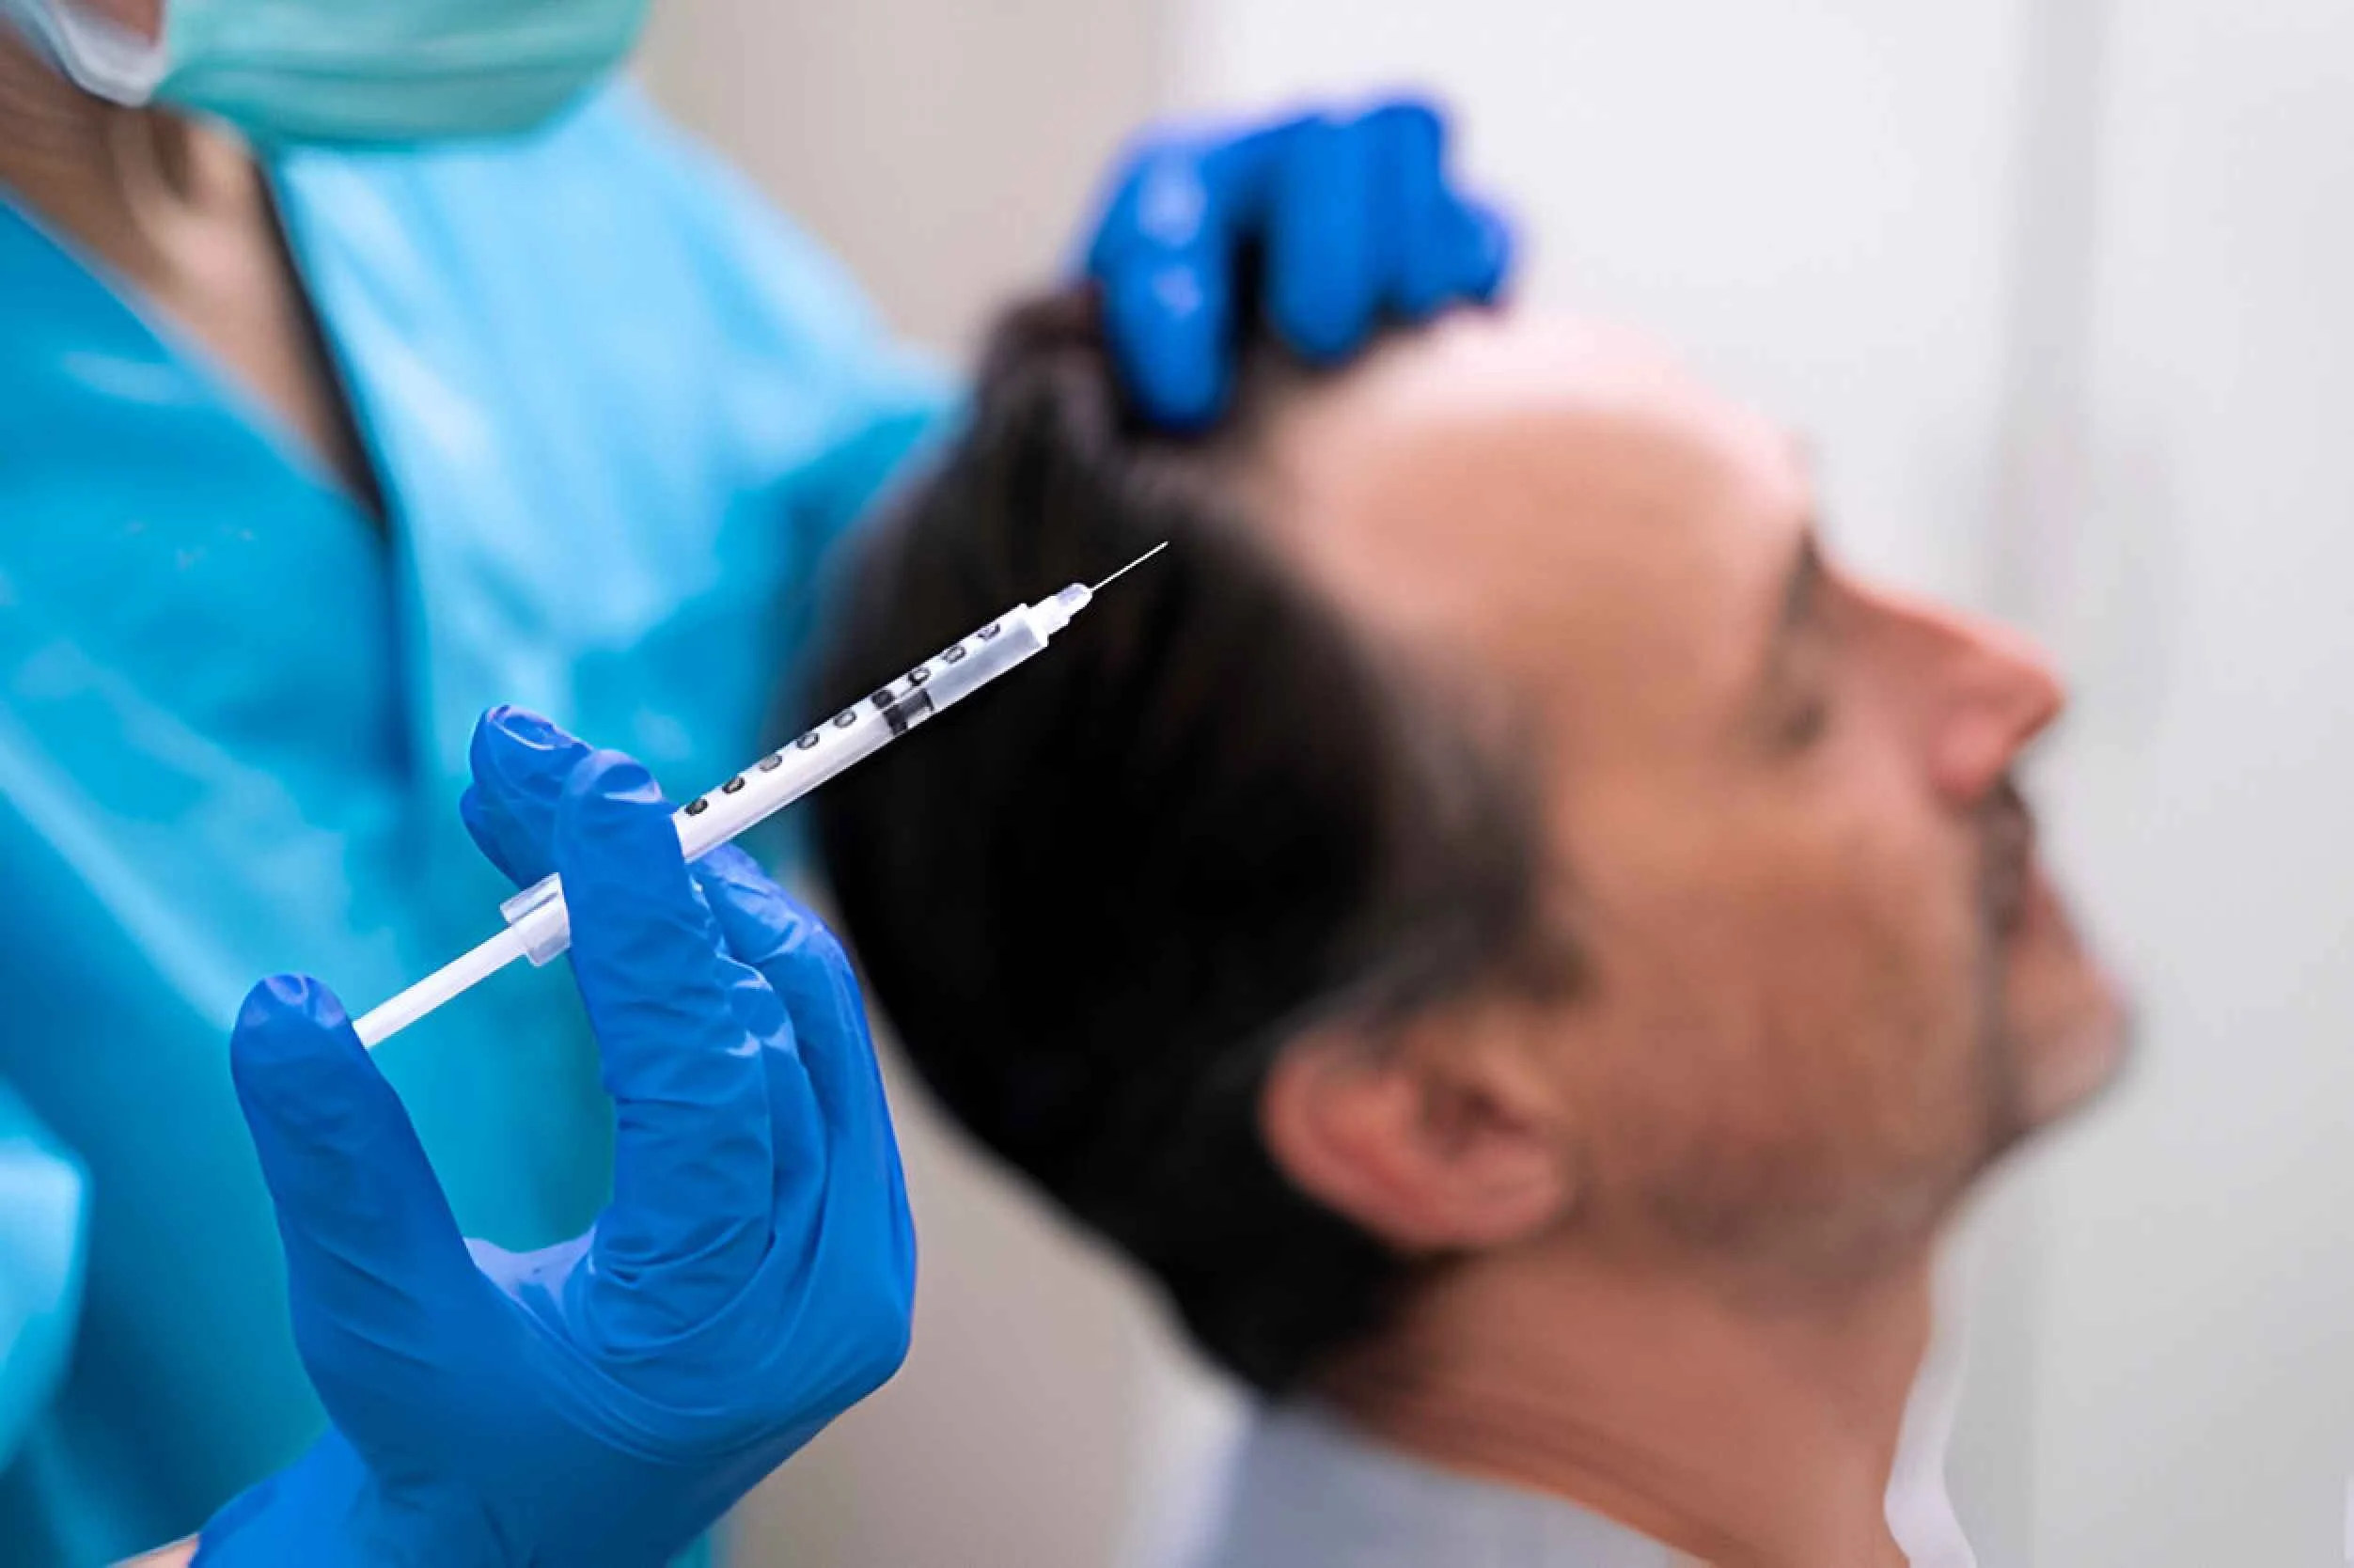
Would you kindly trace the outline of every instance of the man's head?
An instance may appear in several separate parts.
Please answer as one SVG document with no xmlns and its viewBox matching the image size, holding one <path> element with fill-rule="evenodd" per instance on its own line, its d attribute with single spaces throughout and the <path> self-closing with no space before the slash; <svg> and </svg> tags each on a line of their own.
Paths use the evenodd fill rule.
<svg viewBox="0 0 2354 1568">
<path fill-rule="evenodd" d="M 1850 579 L 1826 555 L 1804 461 L 1788 437 L 1603 329 L 1522 315 L 1460 314 L 1324 380 L 1263 363 L 1218 441 L 1187 447 L 1126 421 L 1083 301 L 1062 299 L 1016 315 L 983 370 L 973 428 L 861 560 L 824 676 L 828 696 L 852 695 L 991 615 L 1170 539 L 1169 554 L 1106 594 L 1039 663 L 820 798 L 821 841 L 851 935 L 920 1069 L 974 1133 L 1161 1277 L 1206 1348 L 1263 1386 L 1279 1387 L 1371 1325 L 1422 1273 L 1498 1255 L 1703 1271 L 1736 1288 L 1805 1289 L 1871 1273 L 1913 1251 L 1988 1159 L 2103 1083 L 2120 1051 L 2121 1010 L 2040 878 L 2011 765 L 2062 703 L 2051 673 L 2007 636 Z"/>
</svg>

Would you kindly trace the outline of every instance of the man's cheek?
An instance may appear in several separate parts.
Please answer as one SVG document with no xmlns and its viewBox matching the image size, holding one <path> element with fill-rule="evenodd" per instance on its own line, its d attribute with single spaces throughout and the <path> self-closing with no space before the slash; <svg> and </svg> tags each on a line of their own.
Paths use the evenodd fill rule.
<svg viewBox="0 0 2354 1568">
<path fill-rule="evenodd" d="M 1945 855 L 1897 837 L 1857 834 L 1821 865 L 1842 874 L 1809 886 L 1797 883 L 1760 946 L 1772 981 L 1761 992 L 1759 1014 L 1771 1069 L 1766 1085 L 1793 1139 L 1812 1139 L 1813 1152 L 1789 1157 L 1814 1166 L 1823 1182 L 1866 1182 L 1939 1164 L 1975 1132 L 1979 1076 L 1973 1060 L 1983 1009 L 1972 927 L 1974 904 Z"/>
</svg>

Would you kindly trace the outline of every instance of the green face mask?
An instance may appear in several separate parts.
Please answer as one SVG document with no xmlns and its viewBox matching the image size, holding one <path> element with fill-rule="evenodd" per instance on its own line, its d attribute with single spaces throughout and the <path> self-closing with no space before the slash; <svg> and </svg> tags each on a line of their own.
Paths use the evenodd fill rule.
<svg viewBox="0 0 2354 1568">
<path fill-rule="evenodd" d="M 391 144 L 514 133 L 543 122 L 620 65 L 641 33 L 651 0 L 166 0 L 163 40 L 149 41 L 84 8 L 84 0 L 0 0 L 0 8 L 76 83 L 94 95 L 125 104 L 167 103 L 217 116 L 262 143 Z"/>
</svg>

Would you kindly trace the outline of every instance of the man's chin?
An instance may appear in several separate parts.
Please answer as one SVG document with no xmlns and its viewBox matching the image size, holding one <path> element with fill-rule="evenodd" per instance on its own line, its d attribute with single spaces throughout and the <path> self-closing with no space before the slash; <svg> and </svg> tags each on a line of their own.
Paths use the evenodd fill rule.
<svg viewBox="0 0 2354 1568">
<path fill-rule="evenodd" d="M 2120 1000 L 2112 998 L 2103 1014 L 2079 1022 L 2055 1038 L 2048 1038 L 2030 1047 L 2021 1075 L 2020 1118 L 2022 1133 L 2033 1133 L 2065 1120 L 2094 1105 L 2121 1079 L 2131 1059 L 2134 1031 L 2131 1014 Z"/>
<path fill-rule="evenodd" d="M 2001 1005 L 2012 1084 L 2012 1141 L 2064 1120 L 2095 1103 L 2122 1074 L 2130 1058 L 2134 1030 L 2125 991 L 2085 948 L 2055 894 L 2039 875 L 2034 878 L 2021 920 L 2005 940 Z"/>
</svg>

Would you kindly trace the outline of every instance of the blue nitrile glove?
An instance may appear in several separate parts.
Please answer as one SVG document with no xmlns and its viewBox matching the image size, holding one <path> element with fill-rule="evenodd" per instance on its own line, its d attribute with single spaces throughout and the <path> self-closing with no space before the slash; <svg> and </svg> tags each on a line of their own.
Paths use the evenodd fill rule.
<svg viewBox="0 0 2354 1568">
<path fill-rule="evenodd" d="M 232 1043 L 235 1081 L 280 1218 L 298 1346 L 333 1421 L 332 1433 L 291 1468 L 229 1504 L 202 1533 L 202 1566 L 659 1568 L 834 1417 L 886 1380 L 902 1361 L 909 1332 L 915 1251 L 896 1147 L 852 970 L 831 934 L 735 851 L 684 868 L 668 808 L 638 763 L 585 746 L 533 716 L 501 709 L 478 728 L 464 816 L 487 854 L 521 884 L 561 870 L 573 929 L 572 962 L 619 1113 L 614 1197 L 588 1234 L 530 1255 L 463 1241 L 403 1110 L 324 988 L 304 979 L 267 981 L 248 998 Z"/>
<path fill-rule="evenodd" d="M 1118 167 L 1087 256 L 1086 271 L 1102 288 L 1106 327 L 1119 367 L 1144 414 L 1172 428 L 1197 428 L 1216 418 L 1227 399 L 1238 340 L 1234 306 L 1234 269 L 1248 246 L 1264 271 L 1256 283 L 1268 322 L 1279 337 L 1311 363 L 1333 363 L 1357 352 L 1383 319 L 1421 320 L 1450 302 L 1491 300 L 1503 285 L 1511 260 L 1510 228 L 1498 212 L 1452 187 L 1446 169 L 1447 124 L 1438 110 L 1424 102 L 1395 99 L 1354 117 L 1317 112 L 1246 128 L 1147 132 Z"/>
</svg>

